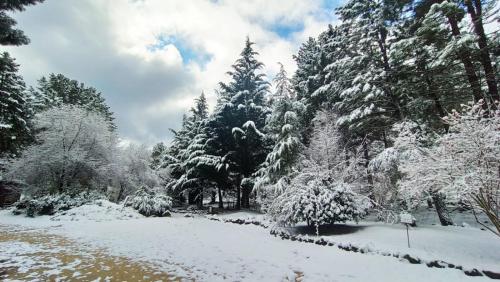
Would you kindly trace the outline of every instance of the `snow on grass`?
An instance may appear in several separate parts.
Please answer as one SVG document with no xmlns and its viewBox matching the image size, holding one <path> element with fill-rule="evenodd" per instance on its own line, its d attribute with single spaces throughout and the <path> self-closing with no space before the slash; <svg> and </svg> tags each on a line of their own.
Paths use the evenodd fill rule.
<svg viewBox="0 0 500 282">
<path fill-rule="evenodd" d="M 110 202 L 106 200 L 97 200 L 93 203 L 83 205 L 69 210 L 56 213 L 51 219 L 55 221 L 78 221 L 83 220 L 102 221 L 121 220 L 142 218 L 143 216 L 133 209 L 129 207 L 125 207 L 121 205 Z"/>
<path fill-rule="evenodd" d="M 357 225 L 353 224 L 345 225 L 356 228 L 356 232 L 326 236 L 334 242 L 350 243 L 362 247 L 367 247 L 372 250 L 387 251 L 394 253 L 408 254 L 428 261 L 435 260 L 442 260 L 450 263 L 457 264 L 469 269 L 476 268 L 493 271 L 500 272 L 500 241 L 493 233 L 475 228 L 451 226 L 447 227 L 439 226 L 428 226 L 410 227 L 409 231 L 410 241 L 410 249 L 407 245 L 407 241 L 406 226 L 399 224 L 390 225 L 379 223 L 367 222 L 363 222 Z"/>
<path fill-rule="evenodd" d="M 351 222 L 346 224 L 338 224 L 331 227 L 322 227 L 320 236 L 328 241 L 336 244 L 351 245 L 377 253 L 407 254 L 426 261 L 440 260 L 462 266 L 466 269 L 476 268 L 493 271 L 500 273 L 500 251 L 491 251 L 500 249 L 500 240 L 490 232 L 472 227 L 425 225 L 409 228 L 410 243 L 410 249 L 407 245 L 406 226 L 399 224 L 386 224 L 379 222 L 361 222 L 357 224 Z M 273 223 L 269 221 L 266 215 L 247 211 L 223 214 L 215 217 L 224 221 L 233 220 L 242 220 L 248 222 L 258 221 L 267 226 L 273 226 Z M 315 238 L 314 230 L 299 225 L 295 228 L 286 228 L 289 234 L 308 234 Z"/>
<path fill-rule="evenodd" d="M 429 268 L 424 265 L 415 265 L 390 257 L 386 257 L 374 254 L 362 254 L 343 251 L 335 248 L 285 240 L 270 236 L 269 230 L 258 226 L 232 224 L 209 220 L 202 217 L 186 218 L 180 215 L 175 215 L 171 218 L 140 218 L 127 220 L 93 221 L 63 221 L 55 222 L 46 217 L 29 219 L 0 212 L 0 224 L 21 224 L 25 226 L 45 227 L 52 232 L 93 246 L 99 249 L 103 248 L 112 254 L 150 262 L 161 266 L 164 271 L 184 277 L 190 277 L 200 281 L 274 281 L 293 280 L 304 273 L 303 281 L 489 281 L 487 277 L 468 277 L 458 270 Z M 461 229 L 421 228 L 422 235 L 415 235 L 415 248 L 428 253 L 427 247 L 431 247 L 430 238 L 437 238 L 436 244 L 441 244 L 441 238 L 448 238 L 446 247 L 441 247 L 440 251 L 456 248 L 461 249 L 463 244 L 469 244 L 471 249 L 477 247 L 481 249 L 461 255 L 459 250 L 444 255 L 464 257 L 473 256 L 468 262 L 487 265 L 499 261 L 494 251 L 498 245 L 490 240 L 481 243 L 477 240 L 488 239 L 475 230 Z M 374 248 L 403 248 L 406 238 L 401 228 L 380 225 L 367 227 L 355 233 L 340 235 L 331 235 L 337 239 L 372 244 Z M 468 236 L 477 237 L 461 241 Z M 383 239 L 385 231 L 388 237 Z M 488 244 L 490 249 L 484 250 Z"/>
<path fill-rule="evenodd" d="M 258 221 L 263 223 L 266 222 L 266 223 L 271 222 L 266 214 L 250 211 L 239 211 L 237 212 L 232 212 L 213 215 L 213 217 L 224 220 L 224 219 L 228 220 L 229 219 L 234 220 L 236 219 L 240 219 L 248 221 Z"/>
</svg>

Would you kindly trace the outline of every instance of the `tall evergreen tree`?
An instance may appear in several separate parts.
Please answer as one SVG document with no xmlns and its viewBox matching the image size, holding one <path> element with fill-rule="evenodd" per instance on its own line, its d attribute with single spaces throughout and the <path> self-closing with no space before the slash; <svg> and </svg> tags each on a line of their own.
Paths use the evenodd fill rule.
<svg viewBox="0 0 500 282">
<path fill-rule="evenodd" d="M 271 152 L 267 155 L 266 160 L 257 174 L 258 176 L 255 186 L 256 188 L 273 187 L 271 192 L 278 193 L 282 193 L 290 183 L 290 180 L 294 172 L 294 168 L 300 156 L 303 146 L 301 141 L 299 116 L 305 111 L 305 106 L 300 102 L 296 100 L 296 95 L 292 87 L 292 85 L 282 64 L 280 64 L 280 70 L 274 79 L 274 82 L 276 91 L 273 95 L 272 113 L 268 117 L 266 128 L 270 138 L 274 142 L 274 146 Z"/>
<path fill-rule="evenodd" d="M 211 139 L 209 142 L 213 148 L 216 155 L 230 167 L 230 171 L 235 175 L 237 206 L 247 208 L 249 204 L 249 199 L 253 186 L 251 178 L 267 155 L 267 146 L 266 137 L 263 131 L 267 114 L 269 110 L 266 104 L 265 97 L 269 90 L 269 83 L 264 80 L 264 75 L 259 71 L 264 65 L 255 58 L 258 53 L 253 48 L 254 43 L 247 39 L 239 58 L 232 67 L 232 71 L 228 72 L 231 78 L 229 84 L 221 83 L 218 104 L 209 125 Z"/>
<path fill-rule="evenodd" d="M 405 114 L 401 106 L 405 103 L 393 85 L 397 71 L 388 59 L 392 47 L 388 37 L 394 36 L 395 30 L 393 24 L 401 14 L 402 7 L 389 1 L 374 1 L 370 0 L 356 1 L 348 1 L 348 2 L 337 11 L 343 22 L 334 40 L 337 46 L 331 56 L 340 56 L 341 57 L 328 67 L 332 81 L 330 88 L 334 95 L 335 107 L 339 112 L 339 126 L 348 127 L 350 131 L 354 132 L 362 137 L 368 136 L 372 139 L 383 139 L 384 132 L 391 127 L 394 122 L 402 119 Z"/>
<path fill-rule="evenodd" d="M 16 64 L 14 59 L 5 51 L 0 57 L 0 156 L 17 152 L 20 147 L 25 144 L 31 139 L 30 126 L 30 121 L 32 113 L 26 98 L 25 91 L 25 85 L 22 78 L 18 73 L 18 69 L 19 65 Z"/>
<path fill-rule="evenodd" d="M 153 169 L 160 169 L 161 167 L 162 162 L 162 158 L 164 158 L 164 154 L 165 154 L 167 150 L 167 146 L 162 142 L 158 142 L 153 148 L 151 154 L 151 162 L 150 167 Z"/>
<path fill-rule="evenodd" d="M 103 115 L 113 128 L 115 128 L 113 114 L 110 109 L 106 104 L 102 94 L 92 87 L 89 87 L 84 84 L 60 74 L 51 74 L 47 77 L 43 77 L 39 80 L 37 88 L 30 88 L 30 92 L 33 100 L 34 107 L 37 112 L 56 106 L 64 104 L 80 106 Z"/>
<path fill-rule="evenodd" d="M 14 19 L 7 14 L 7 12 L 18 11 L 25 11 L 26 6 L 33 5 L 43 2 L 45 0 L 6 0 L 0 2 L 0 45 L 24 45 L 29 43 L 29 38 L 25 35 L 23 31 L 15 28 L 15 26 L 17 23 Z"/>
<path fill-rule="evenodd" d="M 203 202 L 203 188 L 208 181 L 203 176 L 203 168 L 200 162 L 206 161 L 205 143 L 207 142 L 206 125 L 208 114 L 208 105 L 203 91 L 200 96 L 195 101 L 195 105 L 191 108 L 190 115 L 184 115 L 181 131 L 174 131 L 175 136 L 170 148 L 166 152 L 166 158 L 163 166 L 170 170 L 171 181 L 167 184 L 175 193 L 187 192 L 188 196 L 188 202 L 191 204 L 197 203 L 200 207 Z"/>
<path fill-rule="evenodd" d="M 458 60 L 462 65 L 469 84 L 469 88 L 473 98 L 476 102 L 484 98 L 481 88 L 480 77 L 473 60 L 472 42 L 473 42 L 472 36 L 460 28 L 461 22 L 465 16 L 465 12 L 456 1 L 430 0 L 425 1 L 416 2 L 415 17 L 422 19 L 422 29 L 435 30 L 443 27 L 447 27 L 445 31 L 449 36 L 440 52 L 437 62 L 445 60 Z M 484 105 L 488 105 L 486 102 Z"/>
<path fill-rule="evenodd" d="M 498 71 L 496 71 L 492 64 L 491 56 L 488 41 L 488 37 L 485 31 L 483 23 L 483 17 L 489 13 L 487 12 L 494 12 L 495 7 L 491 5 L 485 7 L 484 3 L 488 4 L 489 1 L 473 0 L 465 0 L 464 2 L 474 28 L 473 29 L 476 36 L 476 39 L 479 50 L 479 59 L 483 68 L 485 75 L 488 89 L 490 105 L 495 106 L 495 101 L 500 101 L 498 86 L 498 80 L 497 75 Z"/>
<path fill-rule="evenodd" d="M 302 138 L 303 142 L 307 144 L 312 131 L 312 121 L 316 113 L 320 108 L 322 104 L 326 101 L 326 95 L 315 95 L 318 89 L 324 85 L 325 75 L 325 68 L 330 62 L 322 44 L 325 40 L 327 36 L 320 36 L 317 40 L 313 38 L 309 38 L 299 49 L 298 53 L 294 57 L 298 67 L 292 79 L 292 83 L 298 100 L 307 108 L 302 112 L 300 117 Z"/>
</svg>

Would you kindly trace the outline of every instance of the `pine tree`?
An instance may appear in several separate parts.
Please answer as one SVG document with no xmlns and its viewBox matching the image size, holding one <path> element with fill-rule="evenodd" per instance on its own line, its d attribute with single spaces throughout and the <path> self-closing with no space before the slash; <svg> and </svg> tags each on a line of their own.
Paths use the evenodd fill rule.
<svg viewBox="0 0 500 282">
<path fill-rule="evenodd" d="M 206 155 L 205 148 L 205 144 L 208 138 L 206 134 L 206 125 L 208 114 L 208 105 L 203 91 L 200 96 L 195 101 L 195 105 L 190 110 L 190 115 L 184 115 L 182 127 L 180 131 L 174 131 L 175 137 L 171 145 L 165 154 L 165 160 L 162 166 L 167 167 L 170 172 L 171 180 L 167 185 L 177 193 L 187 192 L 188 196 L 188 203 L 191 204 L 197 203 L 200 207 L 203 202 L 203 188 L 207 181 L 203 176 L 203 165 L 199 163 L 205 160 L 204 155 Z"/>
<path fill-rule="evenodd" d="M 272 111 L 267 121 L 266 130 L 274 143 L 272 151 L 267 155 L 266 160 L 257 173 L 258 177 L 255 184 L 256 188 L 272 187 L 272 193 L 282 193 L 289 184 L 290 178 L 293 174 L 303 146 L 301 142 L 299 116 L 305 111 L 305 106 L 300 102 L 296 101 L 296 95 L 292 87 L 291 82 L 282 64 L 280 64 L 280 70 L 274 79 L 275 87 L 276 91 L 272 97 L 273 102 L 272 107 Z"/>
<path fill-rule="evenodd" d="M 338 121 L 340 126 L 349 128 L 349 130 L 362 138 L 368 136 L 372 139 L 383 139 L 384 132 L 395 122 L 402 119 L 404 115 L 402 105 L 404 104 L 403 97 L 399 95 L 394 86 L 395 75 L 397 71 L 389 60 L 391 45 L 388 39 L 395 32 L 393 24 L 401 14 L 401 7 L 389 1 L 378 1 L 365 0 L 361 1 L 349 1 L 337 11 L 344 22 L 336 34 L 333 43 L 337 45 L 331 48 L 334 52 L 330 56 L 340 58 L 327 67 L 332 81 L 329 86 L 334 96 L 334 104 L 340 115 Z"/>
<path fill-rule="evenodd" d="M 24 45 L 29 43 L 29 39 L 22 30 L 16 29 L 14 28 L 17 23 L 14 19 L 7 15 L 7 12 L 18 11 L 25 11 L 26 6 L 33 5 L 43 2 L 45 0 L 9 0 L 0 2 L 0 45 Z"/>
<path fill-rule="evenodd" d="M 165 144 L 162 142 L 158 142 L 153 148 L 151 154 L 151 162 L 150 167 L 153 169 L 157 169 L 161 168 L 162 158 L 163 158 L 165 153 L 166 153 L 167 148 Z"/>
<path fill-rule="evenodd" d="M 467 12 L 470 16 L 473 25 L 477 43 L 478 44 L 480 61 L 484 71 L 489 94 L 489 99 L 490 105 L 495 106 L 495 101 L 500 101 L 498 86 L 497 72 L 492 65 L 490 50 L 488 44 L 488 37 L 485 31 L 483 23 L 483 17 L 487 15 L 490 12 L 494 12 L 495 7 L 491 4 L 490 7 L 483 5 L 483 3 L 488 4 L 488 1 L 474 0 L 465 0 L 464 3 L 467 8 Z"/>
<path fill-rule="evenodd" d="M 208 104 L 204 93 L 203 90 L 199 97 L 195 99 L 195 106 L 191 108 L 191 112 L 195 121 L 201 121 L 207 119 L 208 115 Z"/>
<path fill-rule="evenodd" d="M 57 106 L 64 105 L 62 104 L 80 106 L 92 111 L 102 114 L 110 124 L 111 128 L 115 129 L 113 113 L 110 110 L 109 106 L 107 106 L 102 94 L 92 87 L 88 87 L 84 84 L 60 74 L 51 74 L 47 77 L 42 77 L 38 82 L 37 88 L 30 88 L 30 92 L 32 97 L 35 110 L 38 112 Z"/>
<path fill-rule="evenodd" d="M 232 67 L 232 71 L 228 72 L 231 78 L 229 84 L 221 83 L 218 104 L 209 125 L 211 139 L 209 142 L 213 148 L 214 155 L 220 156 L 221 166 L 230 166 L 230 171 L 235 174 L 237 207 L 248 207 L 250 194 L 253 186 L 251 178 L 267 155 L 267 146 L 266 137 L 263 131 L 265 124 L 266 117 L 269 111 L 265 101 L 265 97 L 269 88 L 269 83 L 264 80 L 264 75 L 259 71 L 264 65 L 254 57 L 258 54 L 253 48 L 254 43 L 247 38 L 245 46 L 238 59 Z"/>
<path fill-rule="evenodd" d="M 416 16 L 401 19 L 398 24 L 398 37 L 393 44 L 389 57 L 394 67 L 398 71 L 395 78 L 395 87 L 400 96 L 407 97 L 405 105 L 406 116 L 410 119 L 427 125 L 437 130 L 447 130 L 448 126 L 442 120 L 446 113 L 470 100 L 470 93 L 467 82 L 463 80 L 463 67 L 456 63 L 456 58 L 447 58 L 443 60 L 438 60 L 444 48 L 451 39 L 450 35 L 439 22 L 423 25 L 423 21 Z"/>
<path fill-rule="evenodd" d="M 8 154 L 16 153 L 21 146 L 26 144 L 31 138 L 30 125 L 30 121 L 32 113 L 26 98 L 24 81 L 18 73 L 18 67 L 20 66 L 16 64 L 14 59 L 5 51 L 0 57 L 0 146 L 0 156 Z"/>
<path fill-rule="evenodd" d="M 459 5 L 453 1 L 433 0 L 426 0 L 416 4 L 416 17 L 422 19 L 422 30 L 434 30 L 446 27 L 445 31 L 449 37 L 446 41 L 444 46 L 441 48 L 439 57 L 437 61 L 439 63 L 444 60 L 459 60 L 463 66 L 465 74 L 467 78 L 472 96 L 476 102 L 484 98 L 481 90 L 480 79 L 472 58 L 472 35 L 463 32 L 460 27 L 460 22 L 464 19 L 465 11 Z"/>
<path fill-rule="evenodd" d="M 323 85 L 325 63 L 323 62 L 325 57 L 321 44 L 315 39 L 310 37 L 299 49 L 298 53 L 294 57 L 298 67 L 292 79 L 294 89 L 298 100 L 305 106 L 305 110 L 301 114 L 299 119 L 301 123 L 301 136 L 304 143 L 307 143 L 310 135 L 312 127 L 311 122 L 323 102 L 325 102 L 324 97 L 313 96 L 313 93 Z"/>
</svg>

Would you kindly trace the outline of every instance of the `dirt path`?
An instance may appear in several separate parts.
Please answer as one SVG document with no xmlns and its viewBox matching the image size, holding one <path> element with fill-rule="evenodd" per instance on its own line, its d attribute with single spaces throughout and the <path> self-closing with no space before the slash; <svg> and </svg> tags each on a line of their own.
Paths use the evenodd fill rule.
<svg viewBox="0 0 500 282">
<path fill-rule="evenodd" d="M 13 280 L 20 281 L 182 281 L 179 277 L 172 276 L 147 263 L 132 261 L 124 257 L 110 256 L 103 250 L 97 250 L 59 236 L 48 234 L 43 231 L 16 228 L 0 225 L 0 280 L 5 281 Z"/>
</svg>

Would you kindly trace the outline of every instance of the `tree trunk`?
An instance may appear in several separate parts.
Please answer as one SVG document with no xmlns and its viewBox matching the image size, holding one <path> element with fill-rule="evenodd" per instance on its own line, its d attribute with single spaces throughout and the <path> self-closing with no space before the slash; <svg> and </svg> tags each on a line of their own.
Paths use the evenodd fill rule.
<svg viewBox="0 0 500 282">
<path fill-rule="evenodd" d="M 394 93 L 391 88 L 393 75 L 391 66 L 390 66 L 388 57 L 387 52 L 386 42 L 387 34 L 387 30 L 384 28 L 379 28 L 379 32 L 378 43 L 381 54 L 382 54 L 384 70 L 385 70 L 387 74 L 385 79 L 387 84 L 386 85 L 385 90 L 389 97 L 394 107 L 394 115 L 397 120 L 403 120 L 404 118 L 403 112 L 400 104 L 398 98 Z"/>
<path fill-rule="evenodd" d="M 437 89 L 434 87 L 435 85 L 428 72 L 424 68 L 420 68 L 425 74 L 425 79 L 429 91 L 428 91 L 434 103 L 434 108 L 440 118 L 446 117 L 446 113 L 442 104 L 440 101 L 439 96 L 437 92 Z M 443 126 L 446 132 L 448 132 L 449 128 L 449 124 L 442 122 Z"/>
<path fill-rule="evenodd" d="M 368 145 L 366 141 L 364 141 L 363 145 L 363 149 L 365 161 L 365 164 L 364 164 L 367 174 L 367 180 L 369 188 L 369 195 L 370 199 L 374 200 L 373 185 L 373 177 L 368 168 L 369 166 L 370 159 L 369 156 L 369 150 Z"/>
<path fill-rule="evenodd" d="M 217 192 L 215 191 L 211 191 L 211 199 L 210 203 L 213 204 L 217 201 L 216 200 Z"/>
<path fill-rule="evenodd" d="M 390 147 L 391 147 L 387 138 L 387 135 L 385 129 L 382 133 L 382 137 L 384 145 L 385 150 L 386 149 Z"/>
<path fill-rule="evenodd" d="M 443 226 L 453 225 L 453 223 L 449 213 L 447 209 L 446 204 L 444 201 L 444 198 L 442 194 L 438 192 L 436 192 L 432 194 L 432 198 L 441 224 Z"/>
<path fill-rule="evenodd" d="M 432 198 L 427 198 L 426 200 L 428 208 L 431 209 L 433 208 L 433 202 Z"/>
<path fill-rule="evenodd" d="M 459 58 L 464 66 L 467 77 L 472 90 L 473 97 L 475 102 L 477 102 L 483 98 L 481 92 L 481 88 L 479 83 L 479 79 L 475 71 L 474 66 L 470 58 L 470 53 L 465 48 L 460 48 L 458 51 Z M 447 16 L 452 32 L 452 35 L 457 38 L 461 37 L 460 36 L 460 31 L 457 20 L 451 16 Z"/>
<path fill-rule="evenodd" d="M 251 190 L 247 187 L 243 187 L 242 190 L 242 197 L 241 201 L 242 203 L 242 207 L 247 209 L 250 208 L 250 201 L 249 201 Z"/>
<path fill-rule="evenodd" d="M 119 202 L 123 194 L 124 189 L 122 183 L 120 183 L 119 186 L 119 190 L 118 195 L 116 199 L 116 202 Z"/>
<path fill-rule="evenodd" d="M 237 189 L 236 193 L 237 193 L 236 205 L 236 209 L 239 210 L 241 209 L 241 187 L 239 182 L 237 185 Z"/>
<path fill-rule="evenodd" d="M 197 204 L 198 208 L 203 208 L 203 188 L 199 188 L 198 190 L 197 188 Z"/>
<path fill-rule="evenodd" d="M 188 205 L 192 205 L 196 204 L 196 193 L 193 191 L 189 191 L 188 194 Z"/>
<path fill-rule="evenodd" d="M 477 42 L 480 49 L 480 61 L 483 67 L 486 76 L 486 80 L 489 92 L 490 97 L 489 102 L 490 102 L 490 106 L 494 107 L 495 105 L 494 101 L 500 100 L 496 78 L 496 76 L 491 60 L 487 43 L 487 37 L 485 33 L 482 18 L 482 9 L 480 0 L 465 0 L 466 7 L 471 19 L 474 26 L 474 30 L 477 36 Z M 474 6 L 472 2 L 472 1 L 474 1 Z"/>
<path fill-rule="evenodd" d="M 225 208 L 223 207 L 223 203 L 222 192 L 220 187 L 217 188 L 218 192 L 218 207 L 221 209 Z"/>
</svg>

